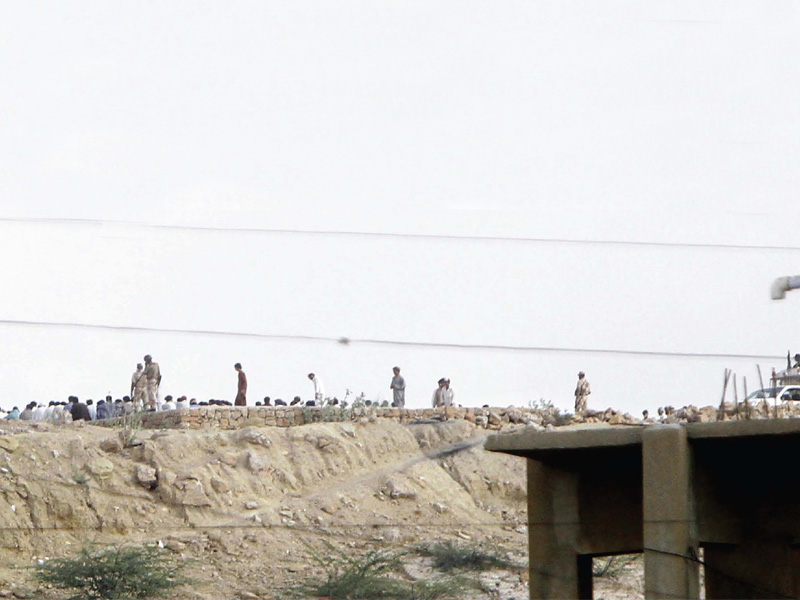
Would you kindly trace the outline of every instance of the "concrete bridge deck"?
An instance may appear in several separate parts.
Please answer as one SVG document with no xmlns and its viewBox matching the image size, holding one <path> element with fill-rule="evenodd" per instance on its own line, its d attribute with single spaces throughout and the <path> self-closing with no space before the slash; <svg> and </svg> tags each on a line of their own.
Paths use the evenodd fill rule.
<svg viewBox="0 0 800 600">
<path fill-rule="evenodd" d="M 699 576 L 701 548 L 707 598 L 800 598 L 800 431 L 800 418 L 645 426 L 593 427 L 490 436 L 485 448 L 527 458 L 531 598 L 592 598 L 591 558 L 595 556 L 644 552 L 646 598 L 700 598 Z"/>
</svg>

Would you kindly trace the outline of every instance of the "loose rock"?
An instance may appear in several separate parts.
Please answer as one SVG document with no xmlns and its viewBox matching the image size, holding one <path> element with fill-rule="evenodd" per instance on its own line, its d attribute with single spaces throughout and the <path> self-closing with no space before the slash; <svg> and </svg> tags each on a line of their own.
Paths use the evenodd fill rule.
<svg viewBox="0 0 800 600">
<path fill-rule="evenodd" d="M 247 468 L 254 472 L 265 471 L 268 467 L 266 458 L 255 452 L 247 452 L 247 458 L 246 460 Z"/>
<path fill-rule="evenodd" d="M 146 465 L 138 465 L 136 472 L 136 480 L 141 486 L 151 490 L 156 488 L 158 484 L 158 479 L 156 469 L 153 468 Z"/>
<path fill-rule="evenodd" d="M 122 452 L 123 448 L 122 443 L 119 438 L 114 437 L 103 440 L 100 444 L 100 448 L 104 451 L 108 453 L 118 453 Z"/>
<path fill-rule="evenodd" d="M 107 459 L 102 457 L 98 457 L 89 462 L 88 467 L 89 472 L 97 478 L 102 479 L 109 477 L 113 471 L 114 467 L 113 463 Z"/>
<path fill-rule="evenodd" d="M 18 449 L 19 445 L 18 440 L 14 437 L 6 435 L 2 435 L 0 438 L 0 448 L 10 453 L 14 452 Z"/>
</svg>

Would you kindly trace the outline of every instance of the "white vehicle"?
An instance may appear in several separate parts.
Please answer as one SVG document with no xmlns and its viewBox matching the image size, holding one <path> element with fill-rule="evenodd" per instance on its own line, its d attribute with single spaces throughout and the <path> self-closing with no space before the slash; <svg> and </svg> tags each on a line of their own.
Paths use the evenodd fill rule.
<svg viewBox="0 0 800 600">
<path fill-rule="evenodd" d="M 777 399 L 783 401 L 800 401 L 800 367 L 790 367 L 782 371 L 778 372 L 773 371 L 770 382 L 771 387 L 758 390 L 748 395 L 746 399 L 749 402 L 758 402 L 762 400 L 772 400 L 773 402 Z M 787 363 L 791 364 L 789 359 L 787 356 Z"/>
<path fill-rule="evenodd" d="M 800 385 L 777 385 L 779 386 L 766 388 L 753 392 L 747 396 L 746 400 L 751 403 L 756 403 L 764 399 L 774 401 L 776 398 L 782 401 L 800 401 Z"/>
</svg>

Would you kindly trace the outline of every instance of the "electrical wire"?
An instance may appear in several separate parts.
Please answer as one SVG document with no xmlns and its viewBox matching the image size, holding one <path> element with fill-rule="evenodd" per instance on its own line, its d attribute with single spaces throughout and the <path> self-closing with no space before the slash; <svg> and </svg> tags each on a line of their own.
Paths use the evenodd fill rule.
<svg viewBox="0 0 800 600">
<path fill-rule="evenodd" d="M 446 525 L 397 523 L 375 524 L 344 524 L 336 526 L 328 525 L 312 526 L 302 526 L 264 523 L 248 525 L 210 525 L 170 526 L 160 525 L 149 533 L 155 533 L 189 531 L 200 532 L 208 530 L 283 529 L 307 533 L 328 535 L 327 529 L 336 528 L 342 529 L 385 528 L 389 527 L 394 528 L 406 527 L 408 528 L 433 527 L 441 529 L 455 529 L 462 531 L 471 527 L 482 527 L 487 524 L 467 522 L 458 524 Z M 728 580 L 747 587 L 754 591 L 760 592 L 770 598 L 791 599 L 795 596 L 789 596 L 771 589 L 735 576 L 719 568 L 710 565 L 700 558 L 643 546 L 642 553 L 649 552 L 678 558 L 701 565 L 705 570 L 714 572 Z M 66 533 L 81 531 L 89 531 L 102 532 L 102 527 L 37 527 L 0 527 L 0 531 L 24 531 L 30 533 L 49 531 L 58 531 Z M 548 569 L 531 569 L 528 565 L 527 570 L 550 578 L 573 582 L 573 577 L 560 575 Z M 663 590 L 658 590 L 658 595 L 662 597 L 667 596 L 681 599 L 685 596 L 672 594 Z M 636 590 L 632 586 L 616 581 L 616 586 Z M 493 525 L 509 525 L 507 523 Z"/>
<path fill-rule="evenodd" d="M 345 346 L 358 344 L 463 350 L 503 351 L 512 352 L 570 353 L 649 357 L 737 359 L 781 361 L 785 356 L 762 354 L 752 354 L 642 350 L 540 346 L 530 346 L 495 344 L 432 342 L 363 338 L 333 337 L 286 334 L 275 334 L 222 330 L 168 328 L 122 325 L 92 324 L 91 323 L 0 319 L 0 325 L 15 326 L 74 328 L 111 331 L 146 333 L 165 333 L 262 339 L 325 342 L 335 342 Z"/>
<path fill-rule="evenodd" d="M 582 245 L 632 247 L 675 248 L 750 251 L 800 251 L 800 246 L 753 244 L 755 245 L 706 243 L 635 241 L 600 239 L 595 240 L 583 239 L 511 236 L 490 236 L 378 232 L 347 230 L 316 230 L 281 228 L 238 228 L 215 226 L 198 226 L 117 220 L 19 217 L 0 217 L 0 222 L 23 224 L 44 224 L 94 226 L 120 226 L 173 231 L 190 231 L 212 233 L 239 233 L 273 235 L 297 235 L 331 237 L 354 237 L 423 240 L 524 243 L 541 244 Z"/>
<path fill-rule="evenodd" d="M 643 552 L 651 552 L 663 555 L 677 557 L 689 562 L 693 562 L 704 567 L 704 569 L 712 571 L 738 584 L 748 586 L 751 590 L 760 592 L 767 595 L 763 597 L 773 598 L 794 599 L 796 596 L 789 596 L 771 589 L 762 586 L 736 577 L 716 567 L 711 566 L 705 561 L 696 556 L 686 555 L 647 547 L 643 547 Z"/>
<path fill-rule="evenodd" d="M 197 524 L 172 526 L 161 524 L 151 532 L 260 529 L 282 529 L 307 533 L 325 535 L 332 529 L 346 530 L 361 529 L 407 528 L 412 529 L 430 528 L 444 530 L 462 530 L 473 528 L 521 526 L 520 522 L 499 521 L 494 522 L 463 521 L 456 523 L 404 523 L 400 522 L 344 523 L 336 523 L 312 525 L 291 524 L 286 522 L 280 523 L 254 522 L 246 524 L 211 524 L 205 525 Z M 773 598 L 792 598 L 792 597 L 734 576 L 716 567 L 711 566 L 705 561 L 696 556 L 677 553 L 649 547 L 643 547 L 642 552 L 650 552 L 678 558 L 695 563 L 727 579 Z M 30 533 L 49 531 L 71 532 L 84 531 L 102 532 L 102 524 L 93 527 L 23 526 L 0 526 L 0 531 L 24 531 Z M 141 500 L 143 495 L 92 487 L 92 491 Z M 44 483 L 74 486 L 52 478 L 33 475 L 28 475 L 27 479 Z M 549 578 L 573 581 L 571 577 L 560 576 L 546 569 L 532 569 L 533 571 Z M 243 515 L 207 507 L 203 509 L 230 518 L 246 519 Z M 658 589 L 659 596 L 681 597 Z M 669 519 L 656 519 L 648 522 L 676 522 Z M 550 525 L 554 523 L 531 523 L 527 526 Z M 617 582 L 625 587 L 631 587 Z"/>
</svg>

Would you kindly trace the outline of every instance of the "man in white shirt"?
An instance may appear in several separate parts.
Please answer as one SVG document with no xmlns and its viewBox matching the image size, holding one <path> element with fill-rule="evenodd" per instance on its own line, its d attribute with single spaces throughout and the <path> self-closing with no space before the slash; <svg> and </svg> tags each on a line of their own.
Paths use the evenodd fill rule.
<svg viewBox="0 0 800 600">
<path fill-rule="evenodd" d="M 40 421 L 44 419 L 44 414 L 46 410 L 46 409 L 43 404 L 38 404 L 34 412 L 33 416 L 33 420 L 38 421 Z"/>
<path fill-rule="evenodd" d="M 454 392 L 450 386 L 450 380 L 448 377 L 445 381 L 443 396 L 444 400 L 444 406 L 447 407 L 454 406 Z"/>
<path fill-rule="evenodd" d="M 167 395 L 164 399 L 165 400 L 160 407 L 160 411 L 174 410 L 176 409 L 176 405 L 171 395 Z"/>
<path fill-rule="evenodd" d="M 317 406 L 322 406 L 323 402 L 325 398 L 325 392 L 323 384 L 319 377 L 313 373 L 309 373 L 308 378 L 313 382 L 314 386 L 314 399 Z"/>
<path fill-rule="evenodd" d="M 189 403 L 186 396 L 179 397 L 176 403 L 176 409 L 179 410 L 184 409 L 188 409 L 190 408 Z"/>
<path fill-rule="evenodd" d="M 96 422 L 97 418 L 96 413 L 96 407 L 93 401 L 94 400 L 89 399 L 86 403 L 92 422 Z"/>
</svg>

